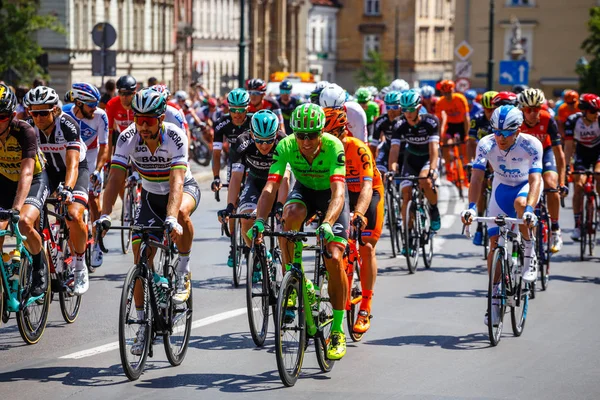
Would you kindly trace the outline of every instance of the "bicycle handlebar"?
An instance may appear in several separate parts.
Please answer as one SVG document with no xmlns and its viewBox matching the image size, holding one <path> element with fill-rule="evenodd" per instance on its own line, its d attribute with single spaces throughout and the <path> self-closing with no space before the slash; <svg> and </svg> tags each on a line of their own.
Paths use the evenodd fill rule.
<svg viewBox="0 0 600 400">
<path fill-rule="evenodd" d="M 170 230 L 164 226 L 144 226 L 140 225 L 124 226 L 111 226 L 110 221 L 103 221 L 103 224 L 96 224 L 96 240 L 100 249 L 103 253 L 107 253 L 110 251 L 104 245 L 102 232 L 107 231 L 111 229 L 120 230 L 130 230 L 134 232 L 155 232 L 159 231 L 162 232 L 167 230 L 167 234 L 170 234 Z M 169 246 L 173 250 L 171 242 L 169 239 Z"/>
<path fill-rule="evenodd" d="M 215 200 L 218 202 L 220 202 L 220 190 L 221 189 L 227 187 L 229 187 L 229 184 L 227 183 L 223 184 L 222 184 L 220 189 L 215 192 Z"/>
<path fill-rule="evenodd" d="M 362 225 L 359 221 L 355 221 L 353 225 L 354 227 L 353 235 L 352 239 L 357 242 L 358 242 L 360 246 L 364 246 L 366 245 L 364 241 L 362 239 Z"/>
</svg>

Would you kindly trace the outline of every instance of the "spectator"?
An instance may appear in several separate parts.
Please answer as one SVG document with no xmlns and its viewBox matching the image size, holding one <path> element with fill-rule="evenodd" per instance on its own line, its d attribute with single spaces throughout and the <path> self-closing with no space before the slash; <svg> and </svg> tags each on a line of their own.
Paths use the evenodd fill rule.
<svg viewBox="0 0 600 400">
<path fill-rule="evenodd" d="M 116 89 L 116 85 L 114 80 L 110 79 L 110 80 L 106 81 L 104 88 L 105 88 L 105 91 L 101 98 L 99 103 L 99 107 L 104 110 L 108 101 L 116 95 L 115 91 Z"/>
<path fill-rule="evenodd" d="M 32 85 L 32 88 L 35 88 L 41 86 L 46 86 L 46 84 L 44 80 L 42 78 L 38 77 L 39 78 L 35 78 Z"/>
<path fill-rule="evenodd" d="M 150 87 L 158 84 L 159 83 L 157 78 L 155 77 L 151 77 L 148 79 L 148 83 L 147 87 Z"/>
</svg>

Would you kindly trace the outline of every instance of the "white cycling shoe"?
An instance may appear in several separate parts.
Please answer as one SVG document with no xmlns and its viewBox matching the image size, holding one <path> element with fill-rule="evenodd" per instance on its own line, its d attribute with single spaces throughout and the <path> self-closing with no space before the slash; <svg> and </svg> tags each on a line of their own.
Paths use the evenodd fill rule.
<svg viewBox="0 0 600 400">
<path fill-rule="evenodd" d="M 525 257 L 525 265 L 523 270 L 522 277 L 523 281 L 530 283 L 535 281 L 537 278 L 537 261 L 535 257 L 535 256 L 531 257 Z"/>
<path fill-rule="evenodd" d="M 88 271 L 86 266 L 84 266 L 84 269 L 74 271 L 74 284 L 73 291 L 75 295 L 80 296 L 84 294 L 89 288 L 89 284 Z"/>
</svg>

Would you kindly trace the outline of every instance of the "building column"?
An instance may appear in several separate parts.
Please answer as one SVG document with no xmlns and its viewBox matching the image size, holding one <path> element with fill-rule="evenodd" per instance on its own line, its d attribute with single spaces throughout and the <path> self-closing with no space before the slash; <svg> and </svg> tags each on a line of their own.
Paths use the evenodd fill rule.
<svg viewBox="0 0 600 400">
<path fill-rule="evenodd" d="M 287 13 L 288 9 L 287 4 L 287 0 L 278 0 L 279 5 L 278 24 L 278 61 L 281 70 L 285 71 L 289 71 L 289 62 L 286 53 L 286 44 L 288 35 L 287 28 Z"/>
<path fill-rule="evenodd" d="M 271 19 L 271 15 L 270 11 L 273 4 L 273 0 L 267 0 L 264 2 L 263 17 L 264 24 L 263 39 L 263 66 L 262 73 L 257 77 L 267 80 L 270 70 L 270 60 L 269 53 L 270 39 L 270 35 L 272 30 Z"/>
</svg>

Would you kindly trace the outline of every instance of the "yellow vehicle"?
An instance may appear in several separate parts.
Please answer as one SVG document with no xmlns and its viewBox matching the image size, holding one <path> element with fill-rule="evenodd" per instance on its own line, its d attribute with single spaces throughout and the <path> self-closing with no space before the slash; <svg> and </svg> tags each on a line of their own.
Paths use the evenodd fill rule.
<svg viewBox="0 0 600 400">
<path fill-rule="evenodd" d="M 279 85 L 283 80 L 287 80 L 293 84 L 292 94 L 303 98 L 307 98 L 316 85 L 314 75 L 309 72 L 291 72 L 277 71 L 269 75 L 270 79 L 267 85 L 267 94 L 274 96 L 279 95 Z"/>
</svg>

